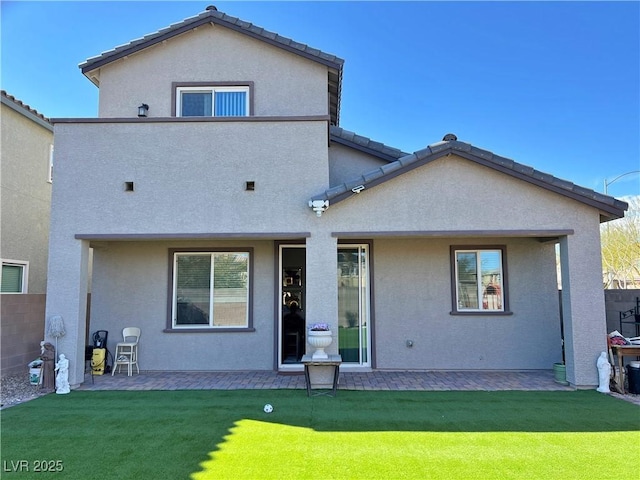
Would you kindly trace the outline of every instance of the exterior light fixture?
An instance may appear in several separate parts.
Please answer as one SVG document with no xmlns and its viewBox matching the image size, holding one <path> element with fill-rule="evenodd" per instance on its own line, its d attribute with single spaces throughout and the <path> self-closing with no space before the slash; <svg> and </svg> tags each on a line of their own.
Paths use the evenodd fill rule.
<svg viewBox="0 0 640 480">
<path fill-rule="evenodd" d="M 327 210 L 329 207 L 329 200 L 325 200 L 319 199 L 321 200 L 309 200 L 308 206 L 315 212 L 318 217 L 321 217 L 323 212 Z"/>
<path fill-rule="evenodd" d="M 147 117 L 148 109 L 149 111 L 149 107 L 148 105 L 143 103 L 143 104 L 138 107 L 138 117 Z"/>
</svg>

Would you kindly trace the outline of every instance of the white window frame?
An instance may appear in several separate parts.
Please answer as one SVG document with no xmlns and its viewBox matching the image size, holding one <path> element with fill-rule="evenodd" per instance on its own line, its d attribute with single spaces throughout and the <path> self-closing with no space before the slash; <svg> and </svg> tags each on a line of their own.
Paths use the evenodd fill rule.
<svg viewBox="0 0 640 480">
<path fill-rule="evenodd" d="M 14 260 L 8 259 L 1 259 L 1 266 L 15 266 L 22 267 L 22 283 L 20 292 L 2 292 L 3 295 L 8 294 L 28 294 L 28 283 L 29 265 L 29 261 Z M 2 282 L 2 268 L 0 268 L 0 286 Z"/>
<path fill-rule="evenodd" d="M 244 92 L 246 95 L 245 108 L 245 112 L 243 116 L 249 116 L 250 108 L 250 86 L 211 86 L 180 86 L 176 87 L 176 117 L 182 117 L 182 94 L 186 92 L 189 93 L 211 93 L 212 97 L 212 112 L 210 116 L 213 118 L 215 110 L 215 92 Z"/>
<path fill-rule="evenodd" d="M 208 250 L 205 249 L 201 250 L 177 250 L 172 253 L 172 265 L 171 322 L 171 329 L 176 330 L 186 330 L 235 331 L 245 331 L 252 328 L 252 296 L 251 292 L 252 286 L 251 281 L 252 277 L 251 273 L 253 257 L 253 253 L 251 249 L 243 250 Z M 213 308 L 215 303 L 214 298 L 214 274 L 213 261 L 215 256 L 220 254 L 246 254 L 248 263 L 247 266 L 247 283 L 246 302 L 247 308 L 244 324 L 239 326 L 221 325 L 215 325 L 214 321 Z M 210 273 L 210 286 L 209 297 L 210 307 L 208 324 L 177 324 L 177 306 L 178 302 L 177 287 L 177 261 L 180 256 L 200 256 L 210 256 L 212 267 Z"/>
<path fill-rule="evenodd" d="M 50 145 L 49 157 L 48 162 L 48 176 L 47 181 L 48 183 L 52 183 L 53 177 L 54 153 L 54 145 Z"/>
<path fill-rule="evenodd" d="M 506 248 L 502 246 L 471 247 L 457 246 L 451 246 L 452 273 L 453 305 L 452 313 L 459 314 L 471 313 L 472 314 L 496 314 L 509 313 L 506 270 Z M 501 307 L 497 309 L 482 308 L 483 296 L 481 257 L 482 252 L 497 252 L 500 256 L 500 285 Z M 459 253 L 472 253 L 476 254 L 476 270 L 477 274 L 476 289 L 478 301 L 478 308 L 461 308 L 459 295 L 460 291 L 459 286 L 458 257 Z"/>
</svg>

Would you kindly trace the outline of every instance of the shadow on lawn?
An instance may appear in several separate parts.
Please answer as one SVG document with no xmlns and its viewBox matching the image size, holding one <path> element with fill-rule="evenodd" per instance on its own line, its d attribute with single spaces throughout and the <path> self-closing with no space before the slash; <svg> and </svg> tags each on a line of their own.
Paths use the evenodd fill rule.
<svg viewBox="0 0 640 480">
<path fill-rule="evenodd" d="M 247 419 L 313 429 L 319 431 L 377 432 L 382 431 L 459 432 L 607 432 L 640 430 L 640 409 L 635 405 L 592 391 L 552 392 L 422 392 L 340 391 L 336 397 L 308 397 L 302 390 L 252 390 L 190 391 L 76 391 L 67 396 L 50 395 L 2 411 L 2 463 L 24 459 L 64 460 L 66 478 L 90 478 L 95 471 L 108 472 L 109 478 L 187 478 L 216 452 L 238 420 Z M 268 415 L 262 411 L 265 402 L 274 405 L 274 412 Z"/>
</svg>

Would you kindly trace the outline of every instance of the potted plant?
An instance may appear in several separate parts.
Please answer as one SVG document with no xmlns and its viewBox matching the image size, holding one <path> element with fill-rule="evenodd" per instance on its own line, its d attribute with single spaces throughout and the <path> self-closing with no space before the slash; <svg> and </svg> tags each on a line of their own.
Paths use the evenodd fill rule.
<svg viewBox="0 0 640 480">
<path fill-rule="evenodd" d="M 328 323 L 315 323 L 310 326 L 307 338 L 310 345 L 316 349 L 312 356 L 312 359 L 317 360 L 328 359 L 328 356 L 324 349 L 332 344 L 332 332 Z"/>
<path fill-rule="evenodd" d="M 569 385 L 569 383 L 566 379 L 566 366 L 564 362 L 558 362 L 553 364 L 554 377 L 554 381 L 562 385 Z"/>
<path fill-rule="evenodd" d="M 562 385 L 569 385 L 569 382 L 567 382 L 566 377 L 565 353 L 564 346 L 564 339 L 561 339 L 562 351 L 562 362 L 558 362 L 554 363 L 553 367 L 554 377 L 554 381 Z"/>
</svg>

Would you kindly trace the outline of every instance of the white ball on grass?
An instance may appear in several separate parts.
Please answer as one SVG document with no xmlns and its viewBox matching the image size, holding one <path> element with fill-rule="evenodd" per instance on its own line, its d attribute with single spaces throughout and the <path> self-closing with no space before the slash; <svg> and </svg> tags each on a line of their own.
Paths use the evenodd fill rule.
<svg viewBox="0 0 640 480">
<path fill-rule="evenodd" d="M 264 408 L 263 409 L 265 413 L 272 413 L 273 411 L 273 406 L 270 404 L 265 404 Z"/>
</svg>

